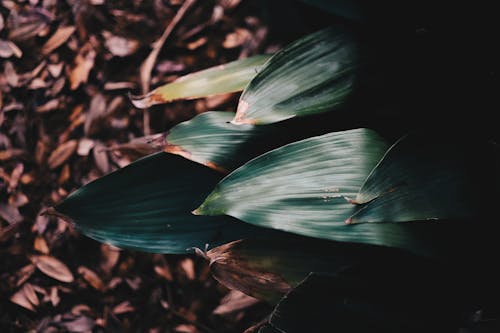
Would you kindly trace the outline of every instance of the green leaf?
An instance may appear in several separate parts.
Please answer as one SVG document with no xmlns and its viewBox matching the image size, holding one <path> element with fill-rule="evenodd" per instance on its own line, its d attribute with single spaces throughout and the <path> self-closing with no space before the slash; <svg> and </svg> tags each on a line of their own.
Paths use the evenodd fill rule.
<svg viewBox="0 0 500 333">
<path fill-rule="evenodd" d="M 167 135 L 164 150 L 170 153 L 177 154 L 221 172 L 226 173 L 233 170 L 253 158 L 280 146 L 309 137 L 330 132 L 332 127 L 330 119 L 324 119 L 327 117 L 311 117 L 303 118 L 299 121 L 293 120 L 261 126 L 247 125 L 236 125 L 229 122 L 235 114 L 227 112 L 209 111 L 198 115 L 192 119 L 179 124 L 172 128 Z"/>
<path fill-rule="evenodd" d="M 296 41 L 279 52 L 270 59 L 258 75 L 253 78 L 242 94 L 233 123 L 238 124 L 260 124 L 273 123 L 294 117 L 326 112 L 339 107 L 345 102 L 353 88 L 358 61 L 357 48 L 353 34 L 334 28 L 327 28 Z"/>
<path fill-rule="evenodd" d="M 275 232 L 264 238 L 252 238 L 235 241 L 215 248 L 206 253 L 210 261 L 210 268 L 213 276 L 222 284 L 232 289 L 236 289 L 246 294 L 275 304 L 283 295 L 297 285 L 311 272 L 334 272 L 344 269 L 356 261 L 355 257 L 361 250 L 358 244 L 356 248 L 350 244 L 340 243 L 279 232 Z"/>
<path fill-rule="evenodd" d="M 121 247 L 161 253 L 185 253 L 189 247 L 203 247 L 207 244 L 215 245 L 224 243 L 261 232 L 259 229 L 230 218 L 210 218 L 195 216 L 190 213 L 221 178 L 220 174 L 210 169 L 175 155 L 164 153 L 158 153 L 139 160 L 119 170 L 94 181 L 80 188 L 55 207 L 56 211 L 75 224 L 80 231 L 92 238 Z"/>
<path fill-rule="evenodd" d="M 258 55 L 246 59 L 238 60 L 187 75 L 180 78 L 173 82 L 157 88 L 143 96 L 130 96 L 133 104 L 138 108 L 147 108 L 153 105 L 167 103 L 179 99 L 191 99 L 226 93 L 241 91 L 258 72 L 271 55 Z"/>
<path fill-rule="evenodd" d="M 488 180 L 483 178 L 485 174 L 493 175 L 493 156 L 488 144 L 472 139 L 463 140 L 453 135 L 439 136 L 426 133 L 425 135 L 414 134 L 404 137 L 391 147 L 366 180 L 357 195 L 355 200 L 361 207 L 350 219 L 350 223 L 375 222 L 406 222 L 411 221 L 471 219 L 485 214 L 488 208 L 486 202 L 488 197 L 487 192 L 492 186 L 487 185 Z"/>
<path fill-rule="evenodd" d="M 346 225 L 345 221 L 355 212 L 356 206 L 348 200 L 355 197 L 363 182 L 387 149 L 387 143 L 374 132 L 367 129 L 358 129 L 341 132 L 337 132 L 296 142 L 274 150 L 256 158 L 239 168 L 222 180 L 195 213 L 205 215 L 229 215 L 255 225 L 282 230 L 302 235 L 340 241 L 365 243 L 414 249 L 416 244 L 405 228 L 392 224 L 379 224 L 375 227 L 367 224 L 353 225 Z"/>
</svg>

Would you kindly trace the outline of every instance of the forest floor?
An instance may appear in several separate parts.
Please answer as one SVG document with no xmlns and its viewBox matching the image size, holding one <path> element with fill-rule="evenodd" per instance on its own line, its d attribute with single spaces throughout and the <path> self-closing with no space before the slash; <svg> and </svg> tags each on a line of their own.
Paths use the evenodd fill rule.
<svg viewBox="0 0 500 333">
<path fill-rule="evenodd" d="M 14 1 L 2 0 L 0 7 L 0 332 L 13 332 L 239 332 L 264 318 L 272 307 L 235 292 L 230 292 L 211 278 L 206 261 L 191 255 L 173 255 L 151 254 L 119 249 L 94 241 L 80 234 L 70 225 L 55 217 L 40 216 L 40 212 L 58 202 L 80 186 L 117 169 L 155 149 L 138 143 L 123 149 L 107 149 L 144 136 L 163 132 L 180 122 L 207 110 L 233 110 L 239 94 L 232 94 L 153 107 L 145 113 L 133 107 L 126 93 L 140 94 L 187 73 L 255 54 L 274 51 L 300 35 L 315 28 L 302 21 L 300 5 L 294 4 L 283 13 L 261 5 L 266 2 L 231 0 L 203 1 L 188 0 L 128 1 L 107 1 L 103 0 L 69 1 L 44 0 Z M 158 54 L 151 56 L 154 44 L 164 34 L 166 39 Z M 282 26 L 285 20 L 293 20 L 294 25 Z"/>
</svg>

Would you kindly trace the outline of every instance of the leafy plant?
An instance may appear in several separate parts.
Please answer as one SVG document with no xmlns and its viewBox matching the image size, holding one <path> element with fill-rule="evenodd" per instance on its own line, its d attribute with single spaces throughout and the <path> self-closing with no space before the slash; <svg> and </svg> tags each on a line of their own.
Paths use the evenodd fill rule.
<svg viewBox="0 0 500 333">
<path fill-rule="evenodd" d="M 359 40 L 351 30 L 331 27 L 302 38 L 271 56 L 258 56 L 196 73 L 154 90 L 145 96 L 132 99 L 135 106 L 144 107 L 181 98 L 192 98 L 244 89 L 235 113 L 209 111 L 174 127 L 166 134 L 162 152 L 148 156 L 80 188 L 48 212 L 62 216 L 89 237 L 118 246 L 159 253 L 182 253 L 191 248 L 215 247 L 206 252 L 196 251 L 209 260 L 213 275 L 222 283 L 278 305 L 267 323 L 259 332 L 303 332 L 311 326 L 318 333 L 323 326 L 347 331 L 373 330 L 382 332 L 448 330 L 460 327 L 459 314 L 469 306 L 449 296 L 457 292 L 455 284 L 447 284 L 454 270 L 437 269 L 436 262 L 449 265 L 464 252 L 461 248 L 464 241 L 475 247 L 481 236 L 474 233 L 473 223 L 487 216 L 490 187 L 487 174 L 496 174 L 495 153 L 491 145 L 481 139 L 461 139 L 455 134 L 411 133 L 395 142 L 385 132 L 366 128 L 349 128 L 356 120 L 338 116 L 339 123 L 320 124 L 319 113 L 342 114 L 356 90 L 360 69 L 373 64 L 361 62 Z M 304 126 L 299 134 L 295 131 L 298 122 Z"/>
</svg>

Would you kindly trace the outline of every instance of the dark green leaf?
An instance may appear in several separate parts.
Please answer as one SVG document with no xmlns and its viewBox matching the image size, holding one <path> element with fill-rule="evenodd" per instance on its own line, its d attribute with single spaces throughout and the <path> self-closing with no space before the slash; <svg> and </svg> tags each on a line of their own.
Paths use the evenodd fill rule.
<svg viewBox="0 0 500 333">
<path fill-rule="evenodd" d="M 57 212 L 64 215 L 75 224 L 77 228 L 90 237 L 116 246 L 152 252 L 169 253 L 184 253 L 189 247 L 204 247 L 204 244 L 217 245 L 261 232 L 254 227 L 230 218 L 210 218 L 195 216 L 190 213 L 222 177 L 217 172 L 178 156 L 165 153 L 158 153 L 139 160 L 122 169 L 112 173 L 86 185 L 74 192 L 66 199 L 55 207 Z"/>
<path fill-rule="evenodd" d="M 260 124 L 273 123 L 294 117 L 307 115 L 329 111 L 343 104 L 353 88 L 358 59 L 356 43 L 352 34 L 333 28 L 327 28 L 298 40 L 279 52 L 270 59 L 258 75 L 253 78 L 242 94 L 233 123 L 238 124 Z"/>
<path fill-rule="evenodd" d="M 251 161 L 236 170 L 220 182 L 195 213 L 207 215 L 230 215 L 247 222 L 260 226 L 282 230 L 307 236 L 343 241 L 412 248 L 416 245 L 404 227 L 392 224 L 379 224 L 375 227 L 367 224 L 353 225 L 346 225 L 345 221 L 355 212 L 357 206 L 348 201 L 355 197 L 364 180 L 376 164 L 382 157 L 388 146 L 385 141 L 374 132 L 367 129 L 358 129 L 333 133 L 296 142 L 274 150 Z"/>
<path fill-rule="evenodd" d="M 451 219 L 469 219 L 484 215 L 488 209 L 488 188 L 492 188 L 484 178 L 485 174 L 493 174 L 493 151 L 487 152 L 489 145 L 472 139 L 462 140 L 451 135 L 447 137 L 428 134 L 422 135 L 412 134 L 398 141 L 387 153 L 370 174 L 357 195 L 355 201 L 360 204 L 360 208 L 350 219 L 351 223 L 374 222 L 400 222 Z"/>
<path fill-rule="evenodd" d="M 241 91 L 258 72 L 266 61 L 272 56 L 268 55 L 258 55 L 248 58 L 235 61 L 184 76 L 171 83 L 162 86 L 157 88 L 143 96 L 131 96 L 132 103 L 139 108 L 147 108 L 153 105 L 167 103 L 179 99 L 193 99 L 218 94 Z"/>
</svg>

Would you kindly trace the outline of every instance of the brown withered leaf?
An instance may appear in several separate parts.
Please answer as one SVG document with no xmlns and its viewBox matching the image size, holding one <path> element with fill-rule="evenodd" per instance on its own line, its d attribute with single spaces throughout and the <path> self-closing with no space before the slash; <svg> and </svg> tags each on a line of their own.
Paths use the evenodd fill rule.
<svg viewBox="0 0 500 333">
<path fill-rule="evenodd" d="M 130 55 L 136 52 L 139 47 L 139 43 L 137 40 L 129 39 L 119 36 L 114 35 L 107 31 L 104 31 L 102 34 L 105 39 L 105 46 L 110 52 L 114 56 L 121 57 L 125 57 Z"/>
<path fill-rule="evenodd" d="M 22 290 L 24 293 L 29 302 L 36 307 L 37 306 L 39 305 L 39 300 L 33 287 L 30 283 L 25 283 L 22 288 Z"/>
<path fill-rule="evenodd" d="M 10 297 L 10 301 L 14 303 L 31 311 L 35 312 L 35 308 L 31 302 L 30 302 L 23 289 L 20 289 L 20 290 Z"/>
<path fill-rule="evenodd" d="M 52 99 L 44 104 L 37 107 L 36 107 L 35 111 L 38 113 L 45 113 L 59 109 L 60 103 L 59 99 Z"/>
<path fill-rule="evenodd" d="M 131 82 L 106 82 L 104 85 L 104 90 L 112 90 L 131 89 L 135 89 L 136 85 L 135 83 Z"/>
<path fill-rule="evenodd" d="M 93 155 L 95 164 L 99 170 L 100 171 L 104 174 L 108 174 L 111 170 L 111 166 L 109 160 L 108 153 L 106 147 L 100 142 L 96 142 L 94 147 L 93 150 Z"/>
<path fill-rule="evenodd" d="M 91 136 L 97 133 L 98 127 L 96 123 L 97 123 L 99 119 L 104 117 L 106 112 L 106 99 L 102 94 L 98 93 L 93 96 L 93 97 L 90 103 L 89 109 L 86 114 L 84 125 L 84 132 L 86 136 Z"/>
<path fill-rule="evenodd" d="M 238 47 L 245 43 L 245 42 L 251 38 L 251 33 L 246 29 L 240 28 L 236 28 L 234 32 L 227 34 L 223 42 L 223 47 L 229 49 Z"/>
<path fill-rule="evenodd" d="M 24 206 L 29 203 L 29 199 L 28 198 L 24 193 L 20 192 L 13 192 L 9 197 L 8 201 L 9 205 L 13 206 L 18 208 Z"/>
<path fill-rule="evenodd" d="M 198 48 L 202 46 L 206 43 L 208 39 L 206 37 L 202 37 L 194 41 L 189 43 L 186 45 L 187 49 L 192 51 L 197 49 Z"/>
<path fill-rule="evenodd" d="M 75 90 L 79 87 L 81 83 L 86 83 L 88 79 L 89 74 L 94 65 L 95 58 L 96 56 L 96 52 L 93 47 L 91 43 L 86 43 L 81 49 L 77 55 L 74 61 L 74 66 L 69 75 L 70 85 L 70 90 Z"/>
<path fill-rule="evenodd" d="M 199 331 L 196 327 L 196 326 L 189 324 L 180 324 L 175 327 L 175 331 L 179 333 L 198 333 Z"/>
<path fill-rule="evenodd" d="M 0 58 L 8 58 L 14 55 L 15 57 L 20 58 L 21 58 L 23 53 L 21 49 L 15 44 L 13 42 L 0 39 Z"/>
<path fill-rule="evenodd" d="M 173 279 L 172 273 L 171 273 L 169 268 L 167 267 L 169 266 L 155 266 L 154 269 L 155 273 L 160 276 L 164 278 L 168 281 L 172 281 Z"/>
<path fill-rule="evenodd" d="M 46 42 L 43 46 L 41 50 L 42 54 L 46 55 L 50 53 L 66 42 L 69 37 L 73 34 L 76 28 L 73 26 L 60 26 L 56 31 Z"/>
<path fill-rule="evenodd" d="M 226 314 L 245 309 L 256 304 L 260 302 L 258 299 L 254 298 L 236 290 L 232 290 L 222 298 L 218 307 L 211 312 L 216 315 L 222 315 Z"/>
<path fill-rule="evenodd" d="M 193 260 L 190 258 L 186 258 L 182 260 L 181 260 L 179 264 L 180 269 L 184 272 L 185 276 L 190 280 L 194 280 L 196 277 L 195 269 Z"/>
<path fill-rule="evenodd" d="M 45 255 L 40 255 L 38 256 L 32 256 L 31 258 L 36 267 L 43 273 L 48 276 L 53 278 L 59 281 L 69 283 L 73 281 L 74 279 L 73 275 L 67 266 L 63 263 L 55 258 L 51 256 Z"/>
<path fill-rule="evenodd" d="M 91 149 L 95 146 L 95 142 L 92 140 L 87 138 L 83 138 L 79 140 L 77 151 L 77 154 L 81 156 L 88 156 L 90 152 Z"/>
<path fill-rule="evenodd" d="M 12 87 L 17 87 L 19 83 L 19 77 L 12 63 L 13 62 L 7 61 L 4 64 L 4 74 L 8 84 Z"/>
<path fill-rule="evenodd" d="M 58 147 L 52 152 L 48 159 L 48 165 L 50 169 L 54 169 L 60 166 L 70 158 L 76 150 L 78 144 L 78 140 L 69 140 Z"/>
<path fill-rule="evenodd" d="M 24 166 L 22 163 L 18 163 L 14 168 L 12 172 L 11 172 L 8 189 L 8 192 L 11 193 L 16 189 L 20 178 L 24 170 Z"/>
<path fill-rule="evenodd" d="M 81 315 L 83 316 L 77 316 L 72 319 L 68 320 L 67 319 L 59 323 L 60 327 L 65 329 L 69 332 L 91 332 L 92 330 L 95 326 L 95 320 L 87 316 Z"/>
<path fill-rule="evenodd" d="M 86 281 L 95 289 L 101 291 L 105 289 L 104 283 L 103 282 L 95 272 L 88 268 L 84 266 L 79 266 L 78 268 L 78 272 L 83 278 Z"/>
<path fill-rule="evenodd" d="M 56 286 L 52 286 L 50 290 L 50 300 L 52 304 L 54 307 L 58 305 L 60 301 L 60 298 L 58 293 L 58 289 Z"/>
<path fill-rule="evenodd" d="M 112 310 L 112 313 L 116 315 L 125 313 L 134 312 L 135 310 L 135 308 L 131 305 L 129 301 L 124 301 L 115 306 Z"/>
<path fill-rule="evenodd" d="M 101 256 L 100 267 L 106 274 L 110 274 L 112 270 L 116 265 L 119 259 L 120 253 L 120 249 L 117 248 L 107 244 L 102 243 L 100 248 L 101 250 Z"/>
<path fill-rule="evenodd" d="M 10 224 L 16 224 L 20 222 L 24 219 L 22 215 L 20 213 L 17 207 L 12 206 L 8 204 L 2 203 L 0 201 L 0 218 L 4 220 Z"/>
<path fill-rule="evenodd" d="M 57 78 L 61 75 L 64 64 L 65 63 L 61 62 L 56 64 L 51 64 L 47 65 L 47 69 L 52 77 Z"/>
<path fill-rule="evenodd" d="M 8 18 L 7 23 L 9 30 L 9 39 L 16 41 L 25 41 L 38 35 L 47 28 L 49 23 L 53 20 L 53 15 L 49 12 L 42 8 L 36 7 L 31 7 L 30 9 L 19 11 L 12 11 Z"/>
<path fill-rule="evenodd" d="M 36 237 L 34 241 L 34 246 L 33 246 L 35 250 L 44 254 L 49 254 L 50 251 L 48 246 L 47 243 L 43 237 L 43 236 L 40 235 Z"/>
</svg>

